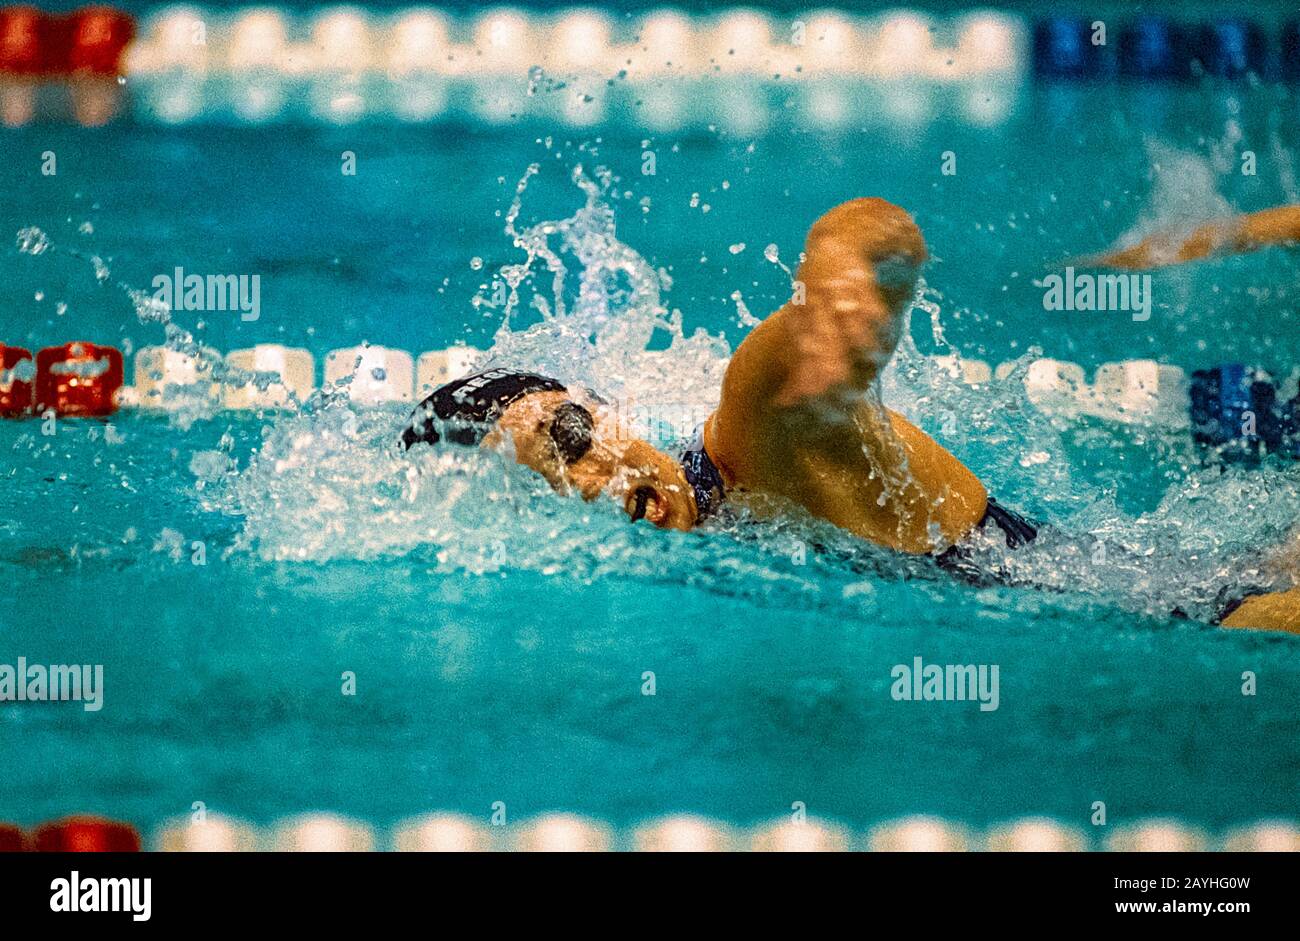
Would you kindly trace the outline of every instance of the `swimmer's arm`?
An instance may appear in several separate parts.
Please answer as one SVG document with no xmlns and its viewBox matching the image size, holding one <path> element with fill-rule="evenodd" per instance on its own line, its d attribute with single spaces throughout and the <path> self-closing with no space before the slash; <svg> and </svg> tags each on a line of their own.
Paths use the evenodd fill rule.
<svg viewBox="0 0 1300 941">
<path fill-rule="evenodd" d="M 742 424 L 769 413 L 842 392 L 866 391 L 887 362 L 898 342 L 919 269 L 926 255 L 923 239 L 909 216 L 899 208 L 878 199 L 860 199 L 845 203 L 823 216 L 810 231 L 791 300 L 764 321 L 742 342 L 726 372 L 718 424 Z"/>
<path fill-rule="evenodd" d="M 1223 627 L 1282 631 L 1300 634 L 1300 589 L 1294 589 L 1290 591 L 1250 597 L 1221 623 Z"/>
<path fill-rule="evenodd" d="M 968 531 L 984 514 L 986 493 L 976 477 L 933 439 L 881 405 L 869 392 L 899 342 L 926 250 L 920 233 L 906 212 L 881 200 L 865 199 L 843 204 L 821 218 L 810 232 L 791 301 L 756 327 L 738 348 L 723 379 L 721 403 L 705 428 L 705 446 L 730 486 L 784 493 L 828 519 L 858 519 L 854 531 L 887 545 L 918 552 L 932 548 L 925 519 L 936 522 L 952 541 Z M 904 482 L 879 511 L 862 511 L 860 476 L 837 483 L 815 469 L 849 468 L 856 474 L 866 467 L 865 476 Z M 920 532 L 901 535 L 904 517 L 919 522 Z"/>
<path fill-rule="evenodd" d="M 1249 597 L 1230 615 L 1222 620 L 1222 626 L 1237 628 L 1286 631 L 1300 634 L 1300 587 L 1287 591 Z M 1269 562 L 1269 568 L 1285 578 L 1289 575 L 1300 580 L 1300 534 L 1295 534 Z"/>
<path fill-rule="evenodd" d="M 1134 246 L 1082 259 L 1080 264 L 1131 270 L 1162 267 L 1210 257 L 1246 253 L 1274 245 L 1294 245 L 1300 242 L 1300 206 L 1291 205 L 1272 208 L 1258 212 L 1213 221 L 1200 226 L 1187 235 L 1161 233 L 1151 236 Z"/>
<path fill-rule="evenodd" d="M 740 454 L 763 445 L 759 439 L 774 429 L 775 419 L 794 406 L 814 404 L 820 400 L 835 407 L 846 394 L 866 392 L 888 360 L 899 338 L 901 312 L 891 311 L 877 284 L 871 264 L 838 247 L 809 258 L 798 269 L 795 296 L 751 331 L 734 353 L 724 376 L 719 407 L 706 428 L 706 443 L 712 455 Z"/>
</svg>

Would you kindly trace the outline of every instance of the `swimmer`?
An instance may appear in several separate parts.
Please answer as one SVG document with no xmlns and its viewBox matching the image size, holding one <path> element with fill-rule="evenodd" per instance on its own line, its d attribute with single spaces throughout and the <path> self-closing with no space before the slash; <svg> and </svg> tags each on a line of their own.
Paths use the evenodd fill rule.
<svg viewBox="0 0 1300 941">
<path fill-rule="evenodd" d="M 1079 260 L 1078 264 L 1131 270 L 1159 268 L 1201 259 L 1252 252 L 1269 246 L 1294 246 L 1300 243 L 1300 205 L 1286 205 L 1251 213 L 1212 220 L 1191 229 L 1174 230 L 1155 234 L 1132 246 Z"/>
<path fill-rule="evenodd" d="M 1284 205 L 1252 213 L 1219 218 L 1189 229 L 1184 228 L 1153 234 L 1135 245 L 1083 259 L 1079 264 L 1130 270 L 1159 268 L 1204 259 L 1247 253 L 1273 246 L 1294 247 L 1300 244 L 1300 205 Z M 1288 591 L 1247 596 L 1221 619 L 1222 626 L 1286 630 L 1300 634 L 1300 587 Z M 1292 545 L 1281 551 L 1273 561 L 1274 568 L 1295 578 L 1300 576 L 1300 537 L 1299 533 Z"/>
<path fill-rule="evenodd" d="M 882 199 L 861 198 L 837 206 L 815 222 L 808 234 L 793 298 L 756 327 L 737 348 L 724 374 L 719 404 L 680 461 L 627 434 L 612 409 L 591 391 L 569 388 L 554 379 L 505 369 L 492 370 L 442 386 L 417 407 L 401 439 L 406 448 L 447 438 L 461 444 L 500 448 L 510 442 L 516 460 L 540 473 L 557 491 L 616 500 L 634 521 L 643 518 L 660 527 L 687 530 L 715 512 L 724 500 L 742 501 L 765 494 L 785 498 L 860 538 L 900 552 L 933 556 L 940 565 L 974 581 L 997 579 L 997 573 L 980 572 L 971 559 L 971 547 L 984 533 L 1015 549 L 1037 538 L 1037 526 L 992 499 L 978 478 L 938 442 L 881 403 L 876 382 L 898 344 L 927 250 L 920 230 L 906 212 Z M 1254 627 L 1297 629 L 1264 610 Z"/>
</svg>

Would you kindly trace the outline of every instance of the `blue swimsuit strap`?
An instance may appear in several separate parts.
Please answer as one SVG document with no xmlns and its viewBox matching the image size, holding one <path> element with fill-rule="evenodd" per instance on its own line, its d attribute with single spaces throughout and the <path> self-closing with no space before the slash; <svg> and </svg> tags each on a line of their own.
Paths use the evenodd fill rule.
<svg viewBox="0 0 1300 941">
<path fill-rule="evenodd" d="M 685 476 L 694 493 L 698 519 L 703 520 L 717 511 L 725 499 L 725 486 L 721 473 L 707 453 L 703 439 L 703 425 L 696 432 L 695 438 L 683 453 L 680 460 Z"/>
</svg>

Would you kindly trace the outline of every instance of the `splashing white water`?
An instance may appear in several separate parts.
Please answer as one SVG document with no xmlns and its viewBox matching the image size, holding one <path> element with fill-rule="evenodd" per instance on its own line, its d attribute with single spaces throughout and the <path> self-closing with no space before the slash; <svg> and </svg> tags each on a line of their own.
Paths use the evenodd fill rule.
<svg viewBox="0 0 1300 941">
<path fill-rule="evenodd" d="M 277 417 L 245 469 L 226 471 L 222 460 L 203 460 L 205 505 L 244 518 L 240 549 L 274 560 L 360 559 L 399 555 L 444 571 L 490 572 L 512 568 L 586 578 L 651 578 L 757 595 L 780 591 L 869 602 L 872 593 L 852 589 L 865 571 L 944 578 L 929 560 L 901 557 L 864 544 L 794 508 L 760 525 L 739 517 L 710 523 L 702 533 L 682 534 L 629 525 L 618 506 L 558 497 L 535 475 L 500 454 L 456 449 L 401 451 L 395 443 L 407 409 L 357 410 L 341 390 L 325 390 L 296 413 Z M 907 334 L 881 383 L 886 402 L 932 432 L 979 473 L 994 495 L 1051 523 L 1037 543 L 1013 553 L 990 538 L 975 550 L 987 567 L 1001 567 L 1017 582 L 1097 597 L 1122 607 L 1162 616 L 1177 608 L 1207 619 L 1225 591 L 1269 581 L 1260 549 L 1281 541 L 1300 514 L 1300 480 L 1293 469 L 1222 473 L 1188 466 L 1188 473 L 1148 512 L 1129 516 L 1110 493 L 1082 476 L 1070 456 L 1072 429 L 1058 426 L 1029 405 L 1022 377 L 1035 352 L 1027 353 L 1011 376 L 982 387 L 965 386 L 921 352 Z M 680 314 L 664 306 L 670 281 L 615 235 L 615 215 L 602 197 L 610 177 L 573 172 L 584 203 L 571 217 L 521 225 L 522 200 L 536 167 L 523 176 L 506 220 L 506 233 L 524 256 L 496 273 L 506 293 L 500 329 L 481 363 L 541 371 L 624 404 L 635 431 L 670 449 L 714 407 L 729 352 L 726 342 L 700 331 L 686 336 Z M 931 340 L 943 349 L 942 297 L 920 285 L 915 310 L 928 315 Z M 809 545 L 820 549 L 815 565 L 789 562 Z"/>
</svg>

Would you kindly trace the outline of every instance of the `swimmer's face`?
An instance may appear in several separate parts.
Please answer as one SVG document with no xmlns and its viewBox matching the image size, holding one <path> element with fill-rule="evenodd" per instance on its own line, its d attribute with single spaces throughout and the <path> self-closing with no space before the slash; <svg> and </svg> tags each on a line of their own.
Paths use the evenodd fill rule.
<svg viewBox="0 0 1300 941">
<path fill-rule="evenodd" d="M 602 496 L 616 500 L 634 520 L 644 518 L 662 528 L 691 529 L 697 519 L 694 495 L 678 462 L 644 441 L 630 437 L 611 409 L 580 390 L 534 392 L 509 405 L 483 442 L 486 446 L 501 447 L 509 436 L 518 462 L 540 473 L 558 492 L 577 492 L 588 502 Z"/>
</svg>

